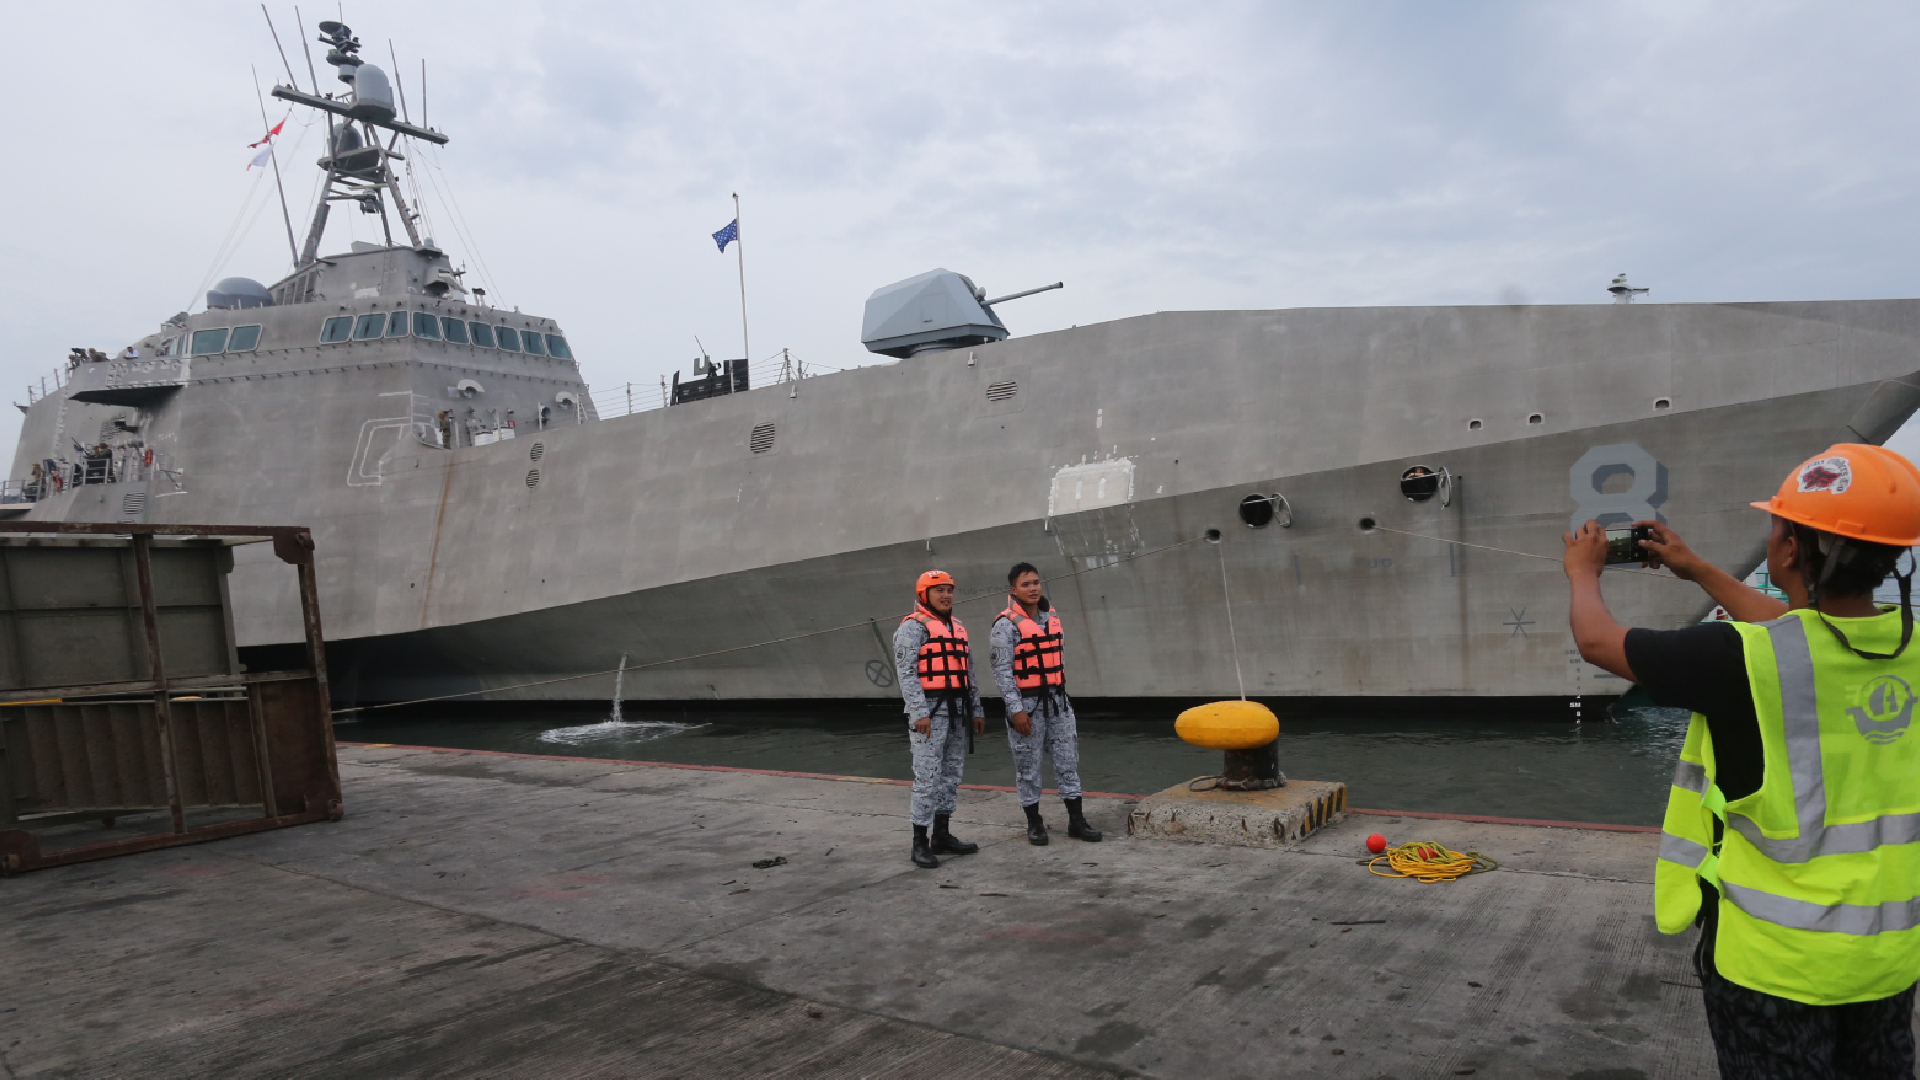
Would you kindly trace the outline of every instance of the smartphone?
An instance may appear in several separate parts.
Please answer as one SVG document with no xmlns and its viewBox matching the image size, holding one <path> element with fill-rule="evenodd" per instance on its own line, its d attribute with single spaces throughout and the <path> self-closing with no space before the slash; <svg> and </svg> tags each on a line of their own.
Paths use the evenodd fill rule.
<svg viewBox="0 0 1920 1080">
<path fill-rule="evenodd" d="M 1641 563 L 1648 558 L 1649 552 L 1638 543 L 1652 538 L 1651 526 L 1637 526 L 1626 529 L 1610 529 L 1605 532 L 1607 551 L 1605 562 L 1609 565 L 1635 563 Z"/>
</svg>

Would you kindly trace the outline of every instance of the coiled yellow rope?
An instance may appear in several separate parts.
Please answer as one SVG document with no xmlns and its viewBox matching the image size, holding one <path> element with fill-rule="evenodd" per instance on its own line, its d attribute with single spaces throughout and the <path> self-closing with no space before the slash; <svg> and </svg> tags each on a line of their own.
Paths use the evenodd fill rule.
<svg viewBox="0 0 1920 1080">
<path fill-rule="evenodd" d="M 1410 877 L 1425 883 L 1452 881 L 1470 874 L 1497 869 L 1500 864 L 1475 852 L 1458 852 L 1432 841 L 1413 841 L 1393 848 L 1381 855 L 1360 861 L 1371 873 L 1385 877 Z M 1377 867 L 1383 859 L 1391 870 L 1384 872 Z"/>
</svg>

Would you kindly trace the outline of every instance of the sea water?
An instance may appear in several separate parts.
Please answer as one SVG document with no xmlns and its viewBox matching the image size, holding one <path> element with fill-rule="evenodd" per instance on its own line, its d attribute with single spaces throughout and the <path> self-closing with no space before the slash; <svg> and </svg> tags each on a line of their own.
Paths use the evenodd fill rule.
<svg viewBox="0 0 1920 1080">
<path fill-rule="evenodd" d="M 1290 778 L 1346 781 L 1351 805 L 1377 809 L 1657 826 L 1688 719 L 1683 711 L 1635 708 L 1616 722 L 1324 719 L 1284 719 L 1280 741 L 1280 767 Z M 884 709 L 818 714 L 691 713 L 671 718 L 652 705 L 643 718 L 611 722 L 585 713 L 532 706 L 506 711 L 490 707 L 411 716 L 376 710 L 347 718 L 335 728 L 340 740 L 908 779 L 912 777 L 904 718 Z M 1221 754 L 1178 741 L 1171 720 L 1083 719 L 1080 723 L 1082 784 L 1087 791 L 1144 795 L 1220 769 Z M 1011 786 L 1014 775 L 1003 722 L 995 717 L 967 760 L 965 782 Z"/>
</svg>

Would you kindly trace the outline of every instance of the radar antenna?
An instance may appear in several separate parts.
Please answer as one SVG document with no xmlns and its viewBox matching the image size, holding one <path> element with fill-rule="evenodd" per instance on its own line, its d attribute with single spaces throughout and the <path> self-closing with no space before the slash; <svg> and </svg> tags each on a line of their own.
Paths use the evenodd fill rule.
<svg viewBox="0 0 1920 1080">
<path fill-rule="evenodd" d="M 389 162 L 406 158 L 393 150 L 401 137 L 416 138 L 442 146 L 449 141 L 447 135 L 397 119 L 393 91 L 385 72 L 358 56 L 361 44 L 349 27 L 337 21 L 321 21 L 319 40 L 330 47 L 325 60 L 336 67 L 337 78 L 349 88 L 343 95 L 307 93 L 291 85 L 276 85 L 272 91 L 274 97 L 320 110 L 329 117 L 328 153 L 317 163 L 326 170 L 326 182 L 296 267 L 313 264 L 334 201 L 352 201 L 365 213 L 379 215 L 389 246 L 393 240 L 385 201 L 390 199 L 413 247 L 423 244 L 415 223 L 416 215 L 407 205 Z M 393 133 L 385 146 L 380 145 L 381 130 Z"/>
<path fill-rule="evenodd" d="M 1627 275 L 1623 272 L 1615 277 L 1608 287 L 1608 291 L 1613 295 L 1615 304 L 1631 304 L 1636 297 L 1650 291 L 1649 287 L 1635 287 L 1628 283 Z"/>
</svg>

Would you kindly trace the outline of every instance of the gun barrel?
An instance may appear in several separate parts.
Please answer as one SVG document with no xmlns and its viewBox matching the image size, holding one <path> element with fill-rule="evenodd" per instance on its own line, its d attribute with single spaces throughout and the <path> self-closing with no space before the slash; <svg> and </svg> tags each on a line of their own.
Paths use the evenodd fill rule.
<svg viewBox="0 0 1920 1080">
<path fill-rule="evenodd" d="M 993 299 L 981 301 L 983 307 L 991 307 L 1000 303 L 1044 292 L 1064 288 L 1063 281 L 1010 294 Z"/>
</svg>

